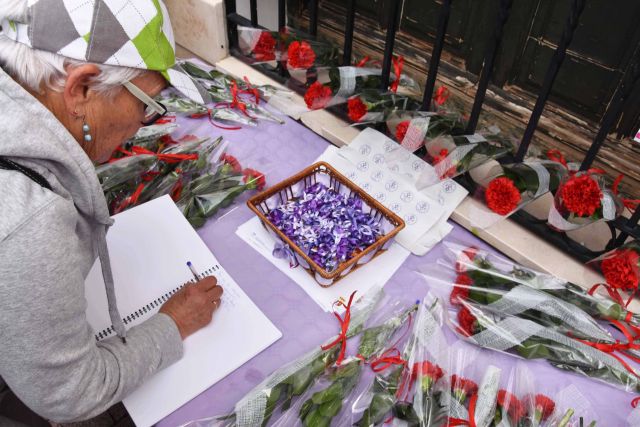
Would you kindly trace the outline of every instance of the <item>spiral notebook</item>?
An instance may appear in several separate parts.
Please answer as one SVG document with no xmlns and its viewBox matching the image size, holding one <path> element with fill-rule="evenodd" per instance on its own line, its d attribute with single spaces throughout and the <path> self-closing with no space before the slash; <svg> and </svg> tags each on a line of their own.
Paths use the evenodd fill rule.
<svg viewBox="0 0 640 427">
<path fill-rule="evenodd" d="M 221 307 L 215 314 L 211 324 L 184 340 L 184 356 L 180 361 L 155 374 L 123 400 L 124 404 L 137 426 L 151 426 L 235 370 L 279 339 L 283 335 L 258 308 L 219 263 L 170 198 L 166 196 L 146 203 L 115 216 L 115 225 L 108 231 L 107 238 L 119 309 L 127 329 L 135 327 L 157 312 L 162 304 L 186 284 L 195 280 L 185 263 L 191 261 L 202 277 L 213 274 L 224 289 Z M 98 341 L 111 338 L 114 332 L 109 318 L 106 297 L 99 261 L 96 261 L 85 282 L 85 291 L 88 304 L 87 317 Z"/>
</svg>

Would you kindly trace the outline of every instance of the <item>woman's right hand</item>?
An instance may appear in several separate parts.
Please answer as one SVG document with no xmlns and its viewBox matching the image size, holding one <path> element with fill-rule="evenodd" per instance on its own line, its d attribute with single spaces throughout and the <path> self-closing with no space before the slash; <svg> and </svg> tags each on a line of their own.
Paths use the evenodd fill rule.
<svg viewBox="0 0 640 427">
<path fill-rule="evenodd" d="M 190 335 L 209 324 L 212 320 L 213 312 L 220 306 L 223 289 L 217 285 L 217 280 L 214 276 L 209 276 L 193 284 L 187 284 L 162 305 L 159 312 L 166 314 L 172 318 L 176 324 L 183 340 Z"/>
</svg>

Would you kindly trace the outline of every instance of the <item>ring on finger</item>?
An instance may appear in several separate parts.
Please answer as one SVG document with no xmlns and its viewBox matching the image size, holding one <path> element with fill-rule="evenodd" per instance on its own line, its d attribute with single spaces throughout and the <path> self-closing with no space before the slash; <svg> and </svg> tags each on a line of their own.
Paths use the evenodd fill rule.
<svg viewBox="0 0 640 427">
<path fill-rule="evenodd" d="M 218 300 L 214 300 L 213 303 L 215 307 L 215 309 L 218 309 L 220 304 L 220 301 Z"/>
</svg>

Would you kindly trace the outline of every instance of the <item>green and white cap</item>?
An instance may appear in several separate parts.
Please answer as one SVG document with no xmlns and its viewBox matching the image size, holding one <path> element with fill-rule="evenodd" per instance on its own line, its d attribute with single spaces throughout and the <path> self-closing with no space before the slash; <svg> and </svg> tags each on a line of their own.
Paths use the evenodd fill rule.
<svg viewBox="0 0 640 427">
<path fill-rule="evenodd" d="M 14 20 L 5 20 L 1 22 L 2 34 L 13 40 L 36 49 L 55 53 L 68 58 L 89 62 L 157 71 L 161 73 L 171 85 L 193 101 L 203 104 L 211 100 L 207 91 L 184 71 L 175 61 L 175 42 L 167 9 L 161 0 L 28 0 L 28 7 L 25 22 Z"/>
</svg>

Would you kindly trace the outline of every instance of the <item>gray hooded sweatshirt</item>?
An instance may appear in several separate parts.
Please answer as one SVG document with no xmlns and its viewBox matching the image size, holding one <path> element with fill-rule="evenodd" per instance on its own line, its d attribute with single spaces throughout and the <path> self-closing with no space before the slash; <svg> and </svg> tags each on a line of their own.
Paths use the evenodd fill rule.
<svg viewBox="0 0 640 427">
<path fill-rule="evenodd" d="M 85 315 L 87 304 L 84 293 L 84 280 L 98 255 L 101 260 L 112 320 L 120 335 L 124 333 L 113 290 L 105 238 L 106 230 L 112 222 L 93 164 L 71 135 L 48 110 L 4 72 L 0 68 L 0 155 L 40 173 L 51 185 L 52 191 L 45 189 L 20 172 L 0 169 L 0 402 L 4 382 L 27 406 L 40 415 L 55 422 L 69 422 L 87 419 L 101 413 L 122 399 L 151 375 L 182 357 L 182 341 L 175 323 L 168 315 L 158 314 L 126 332 L 126 343 L 118 336 L 97 343 Z"/>
</svg>

